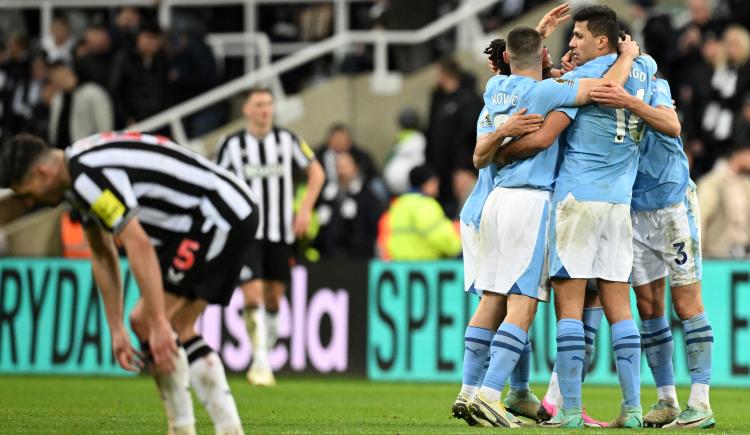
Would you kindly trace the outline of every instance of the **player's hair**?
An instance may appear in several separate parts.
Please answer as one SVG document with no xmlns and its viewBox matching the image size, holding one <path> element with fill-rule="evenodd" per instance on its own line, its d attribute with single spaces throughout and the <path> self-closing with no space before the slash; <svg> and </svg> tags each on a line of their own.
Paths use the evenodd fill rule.
<svg viewBox="0 0 750 435">
<path fill-rule="evenodd" d="M 611 50 L 617 50 L 618 46 L 619 30 L 619 25 L 617 15 L 611 8 L 603 5 L 593 5 L 583 7 L 576 12 L 573 17 L 573 22 L 587 22 L 587 27 L 594 37 L 606 36 L 608 39 L 608 44 Z"/>
<path fill-rule="evenodd" d="M 257 86 L 258 87 L 251 87 L 246 93 L 246 100 L 249 100 L 254 94 L 261 93 L 266 93 L 272 96 L 273 98 L 273 94 L 270 88 Z"/>
<path fill-rule="evenodd" d="M 19 134 L 6 141 L 0 150 L 0 187 L 6 188 L 14 184 L 22 181 L 31 167 L 37 160 L 45 155 L 51 150 L 41 138 L 28 134 Z"/>
<path fill-rule="evenodd" d="M 533 28 L 526 26 L 515 27 L 508 35 L 507 40 L 507 50 L 509 54 L 511 65 L 521 69 L 526 69 L 533 68 L 541 64 L 542 40 L 541 35 Z"/>
<path fill-rule="evenodd" d="M 509 64 L 505 62 L 503 55 L 506 49 L 506 40 L 499 38 L 491 41 L 489 46 L 484 50 L 484 54 L 487 54 L 489 59 L 501 75 L 511 75 L 511 69 Z"/>
</svg>

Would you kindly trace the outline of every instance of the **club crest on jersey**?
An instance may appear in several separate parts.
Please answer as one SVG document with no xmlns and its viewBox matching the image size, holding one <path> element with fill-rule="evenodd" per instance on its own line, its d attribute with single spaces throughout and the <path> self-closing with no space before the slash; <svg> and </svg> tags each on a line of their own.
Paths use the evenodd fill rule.
<svg viewBox="0 0 750 435">
<path fill-rule="evenodd" d="M 564 85 L 573 86 L 574 84 L 574 82 L 572 80 L 560 78 L 554 78 L 553 81 L 560 84 Z"/>
</svg>

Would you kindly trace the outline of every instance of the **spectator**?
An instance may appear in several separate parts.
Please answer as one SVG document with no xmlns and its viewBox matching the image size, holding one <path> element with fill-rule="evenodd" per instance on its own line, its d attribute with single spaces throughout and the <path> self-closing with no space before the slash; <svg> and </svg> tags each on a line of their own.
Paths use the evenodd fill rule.
<svg viewBox="0 0 750 435">
<path fill-rule="evenodd" d="M 387 186 L 392 194 L 399 195 L 407 192 L 410 188 L 408 175 L 410 170 L 417 166 L 424 164 L 425 158 L 426 137 L 419 129 L 419 119 L 416 110 L 412 108 L 403 108 L 399 114 L 398 119 L 400 130 L 397 142 L 394 146 L 391 156 L 386 163 L 384 169 L 384 178 Z"/>
<path fill-rule="evenodd" d="M 727 159 L 718 160 L 713 169 L 698 181 L 698 196 L 701 212 L 702 240 L 702 250 L 705 257 L 746 257 L 750 249 L 750 176 L 750 138 L 746 137 L 742 141 L 736 142 Z"/>
<path fill-rule="evenodd" d="M 49 107 L 52 95 L 52 87 L 48 82 L 48 67 L 45 56 L 41 53 L 34 56 L 31 61 L 30 76 L 21 81 L 14 92 L 12 103 L 12 112 L 18 127 L 17 131 L 29 133 L 42 137 L 48 137 Z"/>
<path fill-rule="evenodd" d="M 133 52 L 136 48 L 136 41 L 140 28 L 142 18 L 139 11 L 136 7 L 126 6 L 119 9 L 114 21 L 114 25 L 111 30 L 113 48 L 116 53 L 122 51 L 128 51 Z"/>
<path fill-rule="evenodd" d="M 112 94 L 115 104 L 118 120 L 128 126 L 158 113 L 167 108 L 171 100 L 168 77 L 169 71 L 169 63 L 163 48 L 163 42 L 161 30 L 156 26 L 145 26 L 139 31 L 136 42 L 136 50 L 132 52 L 124 50 L 118 53 L 113 70 L 111 85 Z"/>
<path fill-rule="evenodd" d="M 196 23 L 191 23 L 191 28 L 183 29 L 174 39 L 172 46 L 173 54 L 169 79 L 173 88 L 175 103 L 181 103 L 201 94 L 217 86 L 219 82 L 216 62 L 210 47 L 204 40 L 203 34 Z M 200 136 L 220 127 L 222 120 L 221 106 L 212 106 L 192 115 L 186 119 L 186 129 L 188 136 L 193 137 Z"/>
<path fill-rule="evenodd" d="M 0 110 L 0 121 L 2 124 L 2 131 L 8 136 L 20 132 L 19 127 L 22 121 L 13 110 L 12 106 L 14 97 L 18 88 L 28 78 L 30 66 L 28 47 L 28 41 L 26 37 L 19 33 L 12 33 L 7 41 L 6 54 L 5 60 L 2 64 L 0 72 L 2 79 L 0 79 L 0 105 L 3 107 Z"/>
<path fill-rule="evenodd" d="M 630 0 L 631 7 L 632 29 L 634 39 L 641 43 L 647 53 L 655 59 L 663 76 L 669 80 L 671 73 L 671 66 L 674 61 L 675 55 L 676 40 L 670 17 L 657 11 L 656 6 L 659 0 Z"/>
<path fill-rule="evenodd" d="M 76 42 L 71 32 L 69 22 L 65 16 L 57 16 L 53 18 L 50 29 L 50 34 L 47 38 L 43 39 L 41 45 L 47 55 L 48 61 L 52 63 L 61 61 L 70 64 L 73 62 L 73 51 Z"/>
<path fill-rule="evenodd" d="M 462 72 L 460 67 L 455 61 L 447 60 L 440 63 L 437 75 L 437 85 L 432 94 L 429 124 L 427 135 L 427 144 L 426 161 L 435 169 L 440 181 L 440 192 L 438 200 L 450 216 L 457 214 L 457 199 L 453 193 L 452 182 L 455 170 L 473 168 L 472 158 L 476 136 L 476 120 L 483 105 L 482 99 L 472 88 L 462 85 Z"/>
<path fill-rule="evenodd" d="M 711 167 L 718 156 L 722 155 L 731 142 L 735 114 L 739 113 L 742 107 L 742 100 L 750 88 L 750 35 L 745 28 L 738 26 L 730 26 L 726 31 L 720 46 L 712 47 L 714 43 L 709 41 L 704 46 L 704 51 L 708 57 L 714 57 L 716 66 L 708 82 L 702 86 L 707 87 L 708 95 L 697 105 L 702 109 L 700 138 L 703 143 L 703 152 L 700 169 L 707 169 Z M 710 53 L 710 50 L 717 50 L 716 54 Z M 696 84 L 696 88 L 701 85 Z"/>
<path fill-rule="evenodd" d="M 346 125 L 339 123 L 335 123 L 330 127 L 326 143 L 320 146 L 316 152 L 317 157 L 324 167 L 327 181 L 334 181 L 338 180 L 336 157 L 338 153 L 347 152 L 351 154 L 355 160 L 357 166 L 364 176 L 366 180 L 370 181 L 378 176 L 377 170 L 372 158 L 365 150 L 353 143 L 353 140 L 349 129 Z"/>
<path fill-rule="evenodd" d="M 360 171 L 352 154 L 347 152 L 341 152 L 336 155 L 336 163 L 338 178 L 337 182 L 327 184 L 324 188 L 316 211 L 318 216 L 320 228 L 314 244 L 323 258 L 336 258 L 340 259 L 355 258 L 369 259 L 373 257 L 379 217 L 385 209 L 383 204 Z"/>
<path fill-rule="evenodd" d="M 456 257 L 461 251 L 460 239 L 451 221 L 447 218 L 440 205 L 435 198 L 438 193 L 440 182 L 435 172 L 429 166 L 423 165 L 410 170 L 409 176 L 412 192 L 400 196 L 392 203 L 388 212 L 389 234 L 385 242 L 389 258 L 396 260 L 433 260 Z"/>
<path fill-rule="evenodd" d="M 78 77 L 70 66 L 61 61 L 50 66 L 50 80 L 58 92 L 51 101 L 49 134 L 50 144 L 61 149 L 66 147 L 78 140 L 96 133 L 113 130 L 113 111 L 111 99 L 104 89 L 95 83 L 81 83 Z"/>
<path fill-rule="evenodd" d="M 114 57 L 114 52 L 110 35 L 106 28 L 99 25 L 93 25 L 86 29 L 83 41 L 76 50 L 75 69 L 82 83 L 91 81 L 106 89 L 110 84 L 111 68 Z"/>
</svg>

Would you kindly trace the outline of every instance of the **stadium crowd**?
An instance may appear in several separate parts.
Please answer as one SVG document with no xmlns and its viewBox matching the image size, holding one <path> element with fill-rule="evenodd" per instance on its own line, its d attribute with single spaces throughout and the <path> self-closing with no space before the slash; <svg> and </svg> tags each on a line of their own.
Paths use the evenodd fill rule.
<svg viewBox="0 0 750 435">
<path fill-rule="evenodd" d="M 218 85 L 234 73 L 227 70 L 221 74 L 204 36 L 209 26 L 217 27 L 219 16 L 176 14 L 173 29 L 164 32 L 156 23 L 154 9 L 122 7 L 97 15 L 60 14 L 53 18 L 48 39 L 35 38 L 21 27 L 8 26 L 0 49 L 0 139 L 25 131 L 48 139 L 52 145 L 62 149 L 77 140 L 97 132 L 124 128 Z M 707 256 L 747 257 L 750 246 L 750 84 L 750 5 L 739 0 L 688 0 L 684 11 L 665 11 L 657 0 L 632 0 L 623 25 L 660 66 L 660 74 L 669 81 L 683 127 L 682 134 L 693 178 L 698 184 L 704 224 L 704 248 Z M 344 124 L 336 123 L 317 153 L 326 173 L 326 184 L 316 207 L 320 230 L 311 243 L 323 258 L 349 255 L 364 258 L 380 255 L 387 257 L 388 219 L 380 219 L 391 199 L 419 188 L 409 185 L 408 174 L 411 169 L 427 163 L 439 180 L 437 199 L 447 217 L 455 220 L 477 177 L 472 158 L 476 117 L 482 106 L 479 80 L 453 60 L 440 60 L 426 119 L 420 120 L 415 109 L 406 107 L 396 120 L 402 130 L 397 138 L 382 138 L 394 144 L 382 169 Z M 332 6 L 326 3 L 288 8 L 265 5 L 261 8 L 261 29 L 277 42 L 314 41 L 332 35 Z M 457 1 L 426 2 L 424 7 L 414 7 L 411 1 L 380 0 L 352 5 L 352 28 L 416 29 L 457 7 Z M 371 54 L 362 47 L 355 47 L 337 66 L 331 59 L 285 76 L 285 87 L 292 91 L 325 75 L 366 71 L 372 67 Z M 454 48 L 450 35 L 424 47 L 395 49 L 390 53 L 395 67 L 407 73 L 442 58 Z M 213 130 L 229 120 L 225 106 L 207 108 L 185 120 L 188 136 L 195 137 Z M 506 1 L 482 15 L 484 30 L 492 30 L 540 1 Z M 222 25 L 237 28 L 238 13 Z M 405 7 L 420 13 L 402 13 Z"/>
</svg>

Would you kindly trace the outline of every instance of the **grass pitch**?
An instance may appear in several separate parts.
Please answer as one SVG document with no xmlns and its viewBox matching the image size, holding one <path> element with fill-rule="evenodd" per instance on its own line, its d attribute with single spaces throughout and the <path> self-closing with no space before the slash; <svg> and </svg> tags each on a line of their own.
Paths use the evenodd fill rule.
<svg viewBox="0 0 750 435">
<path fill-rule="evenodd" d="M 450 407 L 459 386 L 440 384 L 395 384 L 373 383 L 362 380 L 282 378 L 277 387 L 268 389 L 252 387 L 237 376 L 230 381 L 247 433 L 284 434 L 378 433 L 382 434 L 427 433 L 471 434 L 484 433 L 493 429 L 470 428 L 463 422 L 450 418 Z M 19 376 L 1 376 L 0 381 L 0 434 L 153 434 L 166 433 L 166 425 L 160 400 L 150 378 L 143 376 L 134 379 L 110 378 Z M 743 414 L 748 394 L 747 389 L 711 389 L 713 408 L 716 414 L 717 428 L 699 433 L 750 433 L 750 425 Z M 620 392 L 616 387 L 584 386 L 584 400 L 589 414 L 599 419 L 612 419 L 619 409 Z M 207 415 L 195 399 L 198 434 L 213 434 L 213 428 Z M 655 391 L 651 388 L 643 388 L 644 407 L 654 399 Z M 688 391 L 683 388 L 679 390 L 680 400 L 686 400 Z M 545 430 L 550 433 L 580 433 L 576 431 Z M 546 432 L 532 426 L 523 431 Z M 585 429 L 588 435 L 605 431 Z M 544 387 L 537 386 L 536 391 L 543 395 Z"/>
</svg>

